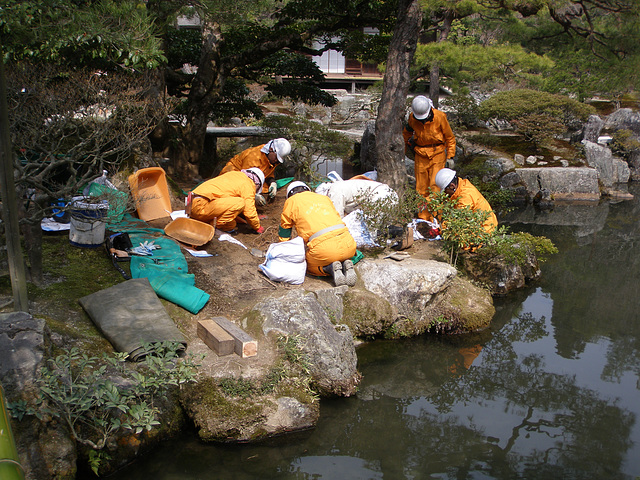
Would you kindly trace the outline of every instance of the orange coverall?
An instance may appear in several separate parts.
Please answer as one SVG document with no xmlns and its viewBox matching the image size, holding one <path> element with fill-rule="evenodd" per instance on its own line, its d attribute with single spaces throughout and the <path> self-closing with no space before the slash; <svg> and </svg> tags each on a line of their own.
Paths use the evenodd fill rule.
<svg viewBox="0 0 640 480">
<path fill-rule="evenodd" d="M 236 226 L 236 217 L 242 212 L 251 227 L 256 231 L 261 227 L 255 205 L 256 184 L 245 173 L 238 171 L 232 171 L 209 180 L 196 187 L 193 191 L 194 196 L 192 200 L 190 217 L 205 222 L 210 222 L 217 216 L 217 226 L 220 230 L 227 231 L 233 230 Z"/>
<path fill-rule="evenodd" d="M 416 180 L 416 191 L 427 199 L 429 187 L 435 192 L 439 190 L 435 183 L 436 173 L 444 167 L 447 159 L 455 157 L 456 141 L 444 112 L 432 108 L 433 118 L 429 121 L 424 122 L 415 119 L 413 113 L 410 114 L 408 122 L 403 131 L 403 138 L 407 147 L 411 147 L 409 141 L 412 137 L 415 142 L 415 163 L 414 172 Z M 424 210 L 419 213 L 420 219 L 429 220 L 431 216 Z"/>
<path fill-rule="evenodd" d="M 229 161 L 221 171 L 219 175 L 233 171 L 239 171 L 243 169 L 247 169 L 253 167 L 259 168 L 264 174 L 266 180 L 274 176 L 274 171 L 277 165 L 272 165 L 269 161 L 266 154 L 260 151 L 265 144 L 247 149 L 236 155 Z M 262 193 L 267 194 L 271 181 L 265 180 L 263 187 Z"/>
<path fill-rule="evenodd" d="M 457 207 L 462 208 L 468 205 L 473 211 L 482 210 L 490 212 L 489 216 L 483 225 L 484 229 L 489 233 L 495 230 L 498 224 L 497 218 L 490 205 L 488 202 L 472 183 L 466 179 L 458 179 L 458 186 L 451 198 L 457 201 Z"/>
<path fill-rule="evenodd" d="M 306 246 L 307 273 L 318 276 L 328 276 L 322 268 L 336 261 L 343 261 L 354 256 L 356 252 L 356 243 L 328 197 L 311 191 L 305 191 L 292 196 L 285 201 L 279 231 L 280 240 L 285 241 L 291 239 L 291 230 L 295 226 L 297 234 L 303 238 Z M 337 225 L 341 227 L 329 231 L 309 241 L 310 236 L 328 227 L 332 227 Z"/>
</svg>

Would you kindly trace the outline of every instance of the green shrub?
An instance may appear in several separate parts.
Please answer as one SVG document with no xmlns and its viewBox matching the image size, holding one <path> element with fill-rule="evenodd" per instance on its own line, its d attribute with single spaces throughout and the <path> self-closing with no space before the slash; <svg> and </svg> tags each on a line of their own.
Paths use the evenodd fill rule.
<svg viewBox="0 0 640 480">
<path fill-rule="evenodd" d="M 442 244 L 443 250 L 448 253 L 450 263 L 455 266 L 459 255 L 462 251 L 486 244 L 493 234 L 487 233 L 483 225 L 491 213 L 483 210 L 474 211 L 469 207 L 459 208 L 455 205 L 458 203 L 443 192 L 437 192 L 430 195 L 427 200 L 427 209 L 440 219 Z"/>
<path fill-rule="evenodd" d="M 116 353 L 111 356 L 90 357 L 75 347 L 52 359 L 42 369 L 39 384 L 39 396 L 32 405 L 22 402 L 10 405 L 11 412 L 18 420 L 27 415 L 34 415 L 41 419 L 46 415 L 58 418 L 67 426 L 73 438 L 79 443 L 92 449 L 89 458 L 91 468 L 97 474 L 102 460 L 109 456 L 101 452 L 122 430 L 129 430 L 137 434 L 161 424 L 155 419 L 159 409 L 154 405 L 154 400 L 165 396 L 169 389 L 195 380 L 195 364 L 192 357 L 177 359 L 178 343 L 164 342 L 159 344 L 147 344 L 143 346 L 149 353 L 140 364 L 133 366 L 126 364 L 127 353 Z M 116 376 L 122 380 L 118 385 L 113 381 Z"/>
<path fill-rule="evenodd" d="M 595 113 L 595 108 L 590 105 L 584 104 L 565 96 L 527 89 L 518 89 L 509 91 L 500 92 L 480 104 L 478 112 L 481 119 L 488 120 L 494 118 L 510 122 L 532 142 L 540 144 L 543 140 L 551 138 L 571 128 L 576 128 L 586 121 L 589 115 Z"/>
<path fill-rule="evenodd" d="M 502 231 L 491 237 L 485 246 L 477 251 L 478 256 L 483 257 L 488 259 L 497 257 L 501 257 L 507 265 L 518 265 L 521 267 L 525 266 L 527 259 L 527 254 L 530 250 L 534 252 L 538 261 L 543 262 L 547 259 L 549 255 L 558 253 L 557 249 L 551 240 L 543 236 L 534 236 L 525 232 L 519 232 L 508 234 L 504 228 Z"/>
</svg>

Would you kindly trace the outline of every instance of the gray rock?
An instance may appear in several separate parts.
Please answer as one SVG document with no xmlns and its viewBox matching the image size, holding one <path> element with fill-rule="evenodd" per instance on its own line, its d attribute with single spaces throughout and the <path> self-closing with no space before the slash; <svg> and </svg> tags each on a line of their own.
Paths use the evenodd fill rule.
<svg viewBox="0 0 640 480">
<path fill-rule="evenodd" d="M 486 160 L 485 165 L 488 171 L 488 173 L 483 177 L 483 181 L 488 181 L 493 180 L 507 173 L 515 170 L 516 166 L 513 160 L 507 158 L 499 157 L 492 157 Z"/>
<path fill-rule="evenodd" d="M 601 197 L 598 182 L 598 173 L 595 168 L 583 167 L 568 168 L 558 167 L 537 167 L 535 168 L 519 168 L 515 172 L 507 174 L 501 180 L 501 185 L 508 188 L 518 185 L 526 185 L 528 197 L 533 198 L 542 189 L 547 189 L 555 200 L 597 200 Z"/>
<path fill-rule="evenodd" d="M 623 129 L 630 130 L 636 135 L 640 135 L 640 113 L 636 112 L 629 108 L 621 108 L 610 114 L 606 119 L 604 123 L 604 129 L 611 131 L 615 131 Z"/>
<path fill-rule="evenodd" d="M 258 312 L 263 319 L 262 330 L 265 335 L 275 332 L 285 335 L 299 335 L 307 341 L 302 348 L 309 357 L 313 382 L 322 395 L 334 395 L 349 396 L 355 394 L 360 378 L 357 368 L 357 359 L 352 337 L 347 326 L 337 331 L 329 316 L 313 293 L 307 295 L 303 290 L 290 291 L 282 297 L 265 299 L 254 307 L 254 311 Z"/>
<path fill-rule="evenodd" d="M 526 164 L 531 165 L 535 164 L 537 161 L 537 157 L 532 155 L 529 155 L 525 160 Z"/>
<path fill-rule="evenodd" d="M 358 273 L 363 282 L 366 289 L 387 300 L 390 304 L 398 309 L 399 314 L 416 319 L 420 319 L 424 316 L 423 312 L 433 295 L 445 289 L 457 273 L 454 267 L 448 264 L 431 260 L 419 260 L 410 258 L 401 262 L 364 260 L 358 263 Z"/>
<path fill-rule="evenodd" d="M 365 125 L 365 129 L 362 136 L 360 151 L 360 161 L 364 171 L 369 171 L 374 170 L 377 166 L 377 153 L 375 145 L 375 120 L 370 120 Z"/>
<path fill-rule="evenodd" d="M 582 138 L 579 140 L 586 140 L 592 142 L 597 143 L 601 131 L 604 125 L 604 121 L 600 117 L 596 115 L 590 115 L 586 123 L 583 128 L 582 133 Z"/>
<path fill-rule="evenodd" d="M 514 162 L 521 166 L 523 166 L 525 163 L 525 157 L 521 154 L 515 154 L 514 157 Z"/>
<path fill-rule="evenodd" d="M 263 425 L 265 430 L 269 434 L 279 434 L 283 432 L 304 430 L 314 427 L 319 415 L 319 410 L 310 405 L 304 404 L 291 397 L 279 397 L 276 401 L 276 409 L 267 413 L 267 415 Z"/>
<path fill-rule="evenodd" d="M 630 176 L 630 172 L 627 163 L 614 157 L 610 149 L 605 146 L 585 140 L 582 142 L 585 148 L 585 154 L 588 165 L 594 168 L 598 171 L 600 184 L 604 187 L 610 187 L 616 183 L 627 183 Z"/>
</svg>

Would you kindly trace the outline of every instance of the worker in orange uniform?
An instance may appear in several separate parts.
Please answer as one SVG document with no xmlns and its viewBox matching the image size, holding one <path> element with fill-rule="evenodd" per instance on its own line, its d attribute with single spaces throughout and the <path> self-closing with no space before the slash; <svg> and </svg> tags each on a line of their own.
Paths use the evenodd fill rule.
<svg viewBox="0 0 640 480">
<path fill-rule="evenodd" d="M 489 203 L 471 182 L 466 179 L 459 179 L 454 170 L 447 168 L 443 168 L 436 174 L 435 181 L 439 189 L 443 191 L 451 198 L 457 201 L 456 208 L 463 208 L 467 205 L 473 211 L 483 210 L 490 213 L 488 217 L 482 225 L 487 233 L 492 233 L 497 227 L 498 223 L 497 218 Z"/>
<path fill-rule="evenodd" d="M 258 167 L 237 171 L 232 171 L 209 180 L 196 187 L 187 197 L 187 213 L 192 219 L 210 223 L 217 217 L 216 228 L 226 232 L 233 232 L 236 228 L 236 217 L 242 213 L 250 226 L 258 233 L 264 232 L 264 228 L 260 224 L 255 204 L 255 194 L 262 189 L 264 182 L 264 174 Z"/>
<path fill-rule="evenodd" d="M 429 188 L 437 192 L 435 178 L 438 171 L 444 167 L 448 159 L 453 159 L 455 155 L 456 145 L 455 137 L 449 124 L 445 113 L 434 108 L 431 100 L 425 96 L 419 95 L 412 100 L 412 112 L 403 131 L 403 137 L 406 145 L 414 154 L 415 162 L 414 171 L 416 182 L 416 191 L 426 199 L 429 194 Z M 419 219 L 430 220 L 430 216 L 426 210 L 422 210 L 419 214 Z"/>
<path fill-rule="evenodd" d="M 342 285 L 355 286 L 357 277 L 351 258 L 356 254 L 356 243 L 345 224 L 341 219 L 329 197 L 311 191 L 305 183 L 300 181 L 293 181 L 287 189 L 287 196 L 281 216 L 279 235 L 281 241 L 290 240 L 292 232 L 294 226 L 297 233 L 305 241 L 306 249 L 307 273 L 318 276 L 332 276 L 336 287 Z"/>
<path fill-rule="evenodd" d="M 286 156 L 290 154 L 291 148 L 289 141 L 283 138 L 278 138 L 271 140 L 265 144 L 247 149 L 232 158 L 221 171 L 219 175 L 233 171 L 237 171 L 254 167 L 260 168 L 264 174 L 266 180 L 264 184 L 262 192 L 257 192 L 255 197 L 256 205 L 261 206 L 266 205 L 265 194 L 270 199 L 275 198 L 277 191 L 277 185 L 275 181 L 274 173 L 276 166 L 283 163 Z"/>
</svg>

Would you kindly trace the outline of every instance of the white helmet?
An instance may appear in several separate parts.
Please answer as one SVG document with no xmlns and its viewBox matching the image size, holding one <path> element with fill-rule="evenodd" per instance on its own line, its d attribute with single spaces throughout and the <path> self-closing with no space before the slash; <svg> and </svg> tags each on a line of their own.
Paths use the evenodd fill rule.
<svg viewBox="0 0 640 480">
<path fill-rule="evenodd" d="M 307 184 L 301 181 L 295 181 L 290 184 L 289 185 L 287 189 L 287 198 L 289 198 L 292 191 L 294 189 L 298 187 L 302 187 L 306 188 L 306 190 L 310 191 L 310 189 Z"/>
<path fill-rule="evenodd" d="M 284 157 L 290 154 L 291 150 L 291 146 L 288 140 L 284 138 L 278 138 L 271 141 L 271 145 L 276 153 L 279 162 L 282 163 L 284 162 Z"/>
<path fill-rule="evenodd" d="M 260 185 L 256 187 L 256 191 L 259 191 L 263 187 L 265 179 L 265 176 L 261 169 L 257 167 L 252 167 L 250 168 L 242 171 L 246 172 L 244 173 L 250 172 L 254 174 L 258 177 L 260 181 Z"/>
<path fill-rule="evenodd" d="M 447 168 L 443 168 L 436 173 L 435 179 L 435 183 L 438 188 L 442 191 L 452 182 L 456 175 L 456 173 L 454 170 Z"/>
<path fill-rule="evenodd" d="M 422 120 L 428 117 L 431 111 L 432 105 L 432 101 L 428 98 L 422 95 L 419 95 L 414 98 L 412 102 L 412 109 L 414 117 L 418 120 Z"/>
</svg>

